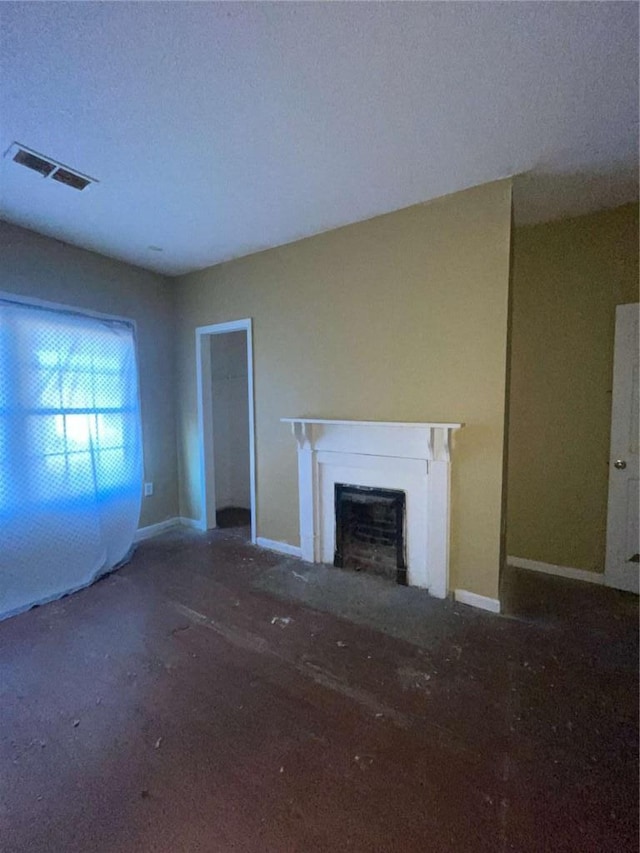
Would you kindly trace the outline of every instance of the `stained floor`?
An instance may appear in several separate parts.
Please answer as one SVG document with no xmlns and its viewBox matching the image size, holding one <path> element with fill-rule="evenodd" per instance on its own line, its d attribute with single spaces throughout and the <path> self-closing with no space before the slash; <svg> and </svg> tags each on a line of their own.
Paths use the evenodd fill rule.
<svg viewBox="0 0 640 853">
<path fill-rule="evenodd" d="M 175 532 L 141 544 L 131 564 L 85 591 L 0 623 L 0 848 L 3 853 L 129 853 L 236 852 L 256 853 L 490 851 L 637 851 L 638 630 L 636 597 L 601 588 L 510 569 L 505 578 L 506 617 L 487 614 L 366 576 L 284 559 L 244 543 L 244 530 L 221 530 L 206 534 Z"/>
</svg>

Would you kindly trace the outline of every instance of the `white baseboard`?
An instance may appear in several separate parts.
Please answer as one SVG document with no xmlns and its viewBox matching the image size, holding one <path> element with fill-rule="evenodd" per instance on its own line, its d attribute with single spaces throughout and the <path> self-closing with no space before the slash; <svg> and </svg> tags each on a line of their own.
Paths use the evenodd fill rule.
<svg viewBox="0 0 640 853">
<path fill-rule="evenodd" d="M 516 568 L 520 568 L 571 579 L 583 581 L 596 584 L 605 584 L 605 579 L 604 574 L 586 570 L 541 562 L 523 558 L 508 556 L 507 563 Z"/>
<path fill-rule="evenodd" d="M 204 529 L 200 520 L 183 517 L 174 517 L 158 523 L 139 528 L 134 537 L 134 542 L 139 542 L 154 537 L 177 527 L 184 527 L 202 530 Z"/>
<path fill-rule="evenodd" d="M 161 522 L 140 528 L 139 527 L 134 537 L 134 542 L 139 542 L 156 536 L 162 533 L 181 525 L 182 519 L 174 517 Z"/>
<path fill-rule="evenodd" d="M 262 537 L 257 537 L 256 544 L 260 547 L 290 556 L 301 557 L 302 553 L 300 547 L 292 545 L 288 543 L 272 540 Z"/>
<path fill-rule="evenodd" d="M 200 519 L 194 519 L 186 517 L 181 517 L 177 519 L 179 524 L 184 527 L 186 527 L 202 531 L 205 531 L 206 527 L 204 522 Z"/>
<path fill-rule="evenodd" d="M 494 613 L 500 613 L 501 609 L 500 600 L 480 595 L 464 589 L 456 589 L 454 592 L 454 597 L 457 602 L 488 611 Z"/>
</svg>

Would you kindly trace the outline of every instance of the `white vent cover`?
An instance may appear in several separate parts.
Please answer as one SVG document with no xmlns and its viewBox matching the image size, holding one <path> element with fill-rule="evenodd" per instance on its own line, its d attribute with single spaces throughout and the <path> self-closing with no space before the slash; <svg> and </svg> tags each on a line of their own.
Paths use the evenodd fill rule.
<svg viewBox="0 0 640 853">
<path fill-rule="evenodd" d="M 49 178 L 57 182 L 81 191 L 98 182 L 95 178 L 90 177 L 28 148 L 20 143 L 14 142 L 4 155 L 17 164 L 36 172 L 45 179 Z"/>
</svg>

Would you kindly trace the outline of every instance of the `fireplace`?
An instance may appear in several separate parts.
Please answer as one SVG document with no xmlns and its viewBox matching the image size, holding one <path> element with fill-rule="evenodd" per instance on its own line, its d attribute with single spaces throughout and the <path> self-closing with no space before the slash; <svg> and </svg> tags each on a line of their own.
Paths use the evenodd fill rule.
<svg viewBox="0 0 640 853">
<path fill-rule="evenodd" d="M 408 584 L 427 588 L 432 595 L 443 599 L 449 591 L 450 437 L 463 424 L 435 422 L 419 423 L 352 421 L 302 417 L 281 419 L 290 424 L 298 444 L 298 480 L 301 557 L 310 562 L 352 565 L 364 558 L 368 571 L 379 571 Z M 347 514 L 349 532 L 340 531 L 339 515 Z M 386 534 L 392 528 L 401 535 L 391 539 Z"/>
<path fill-rule="evenodd" d="M 373 573 L 406 585 L 407 579 L 404 539 L 405 513 L 405 493 L 401 491 L 335 483 L 335 541 L 334 566 Z"/>
</svg>

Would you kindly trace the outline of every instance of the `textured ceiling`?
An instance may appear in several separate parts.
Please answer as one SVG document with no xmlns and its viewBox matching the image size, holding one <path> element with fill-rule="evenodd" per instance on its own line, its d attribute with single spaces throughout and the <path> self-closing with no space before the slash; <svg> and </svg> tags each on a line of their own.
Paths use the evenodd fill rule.
<svg viewBox="0 0 640 853">
<path fill-rule="evenodd" d="M 177 274 L 370 217 L 505 176 L 526 173 L 516 183 L 516 218 L 525 223 L 609 207 L 637 197 L 638 70 L 638 6 L 634 3 L 178 3 L 0 3 L 0 151 L 16 140 L 101 181 L 83 194 L 41 178 L 5 158 L 0 160 L 0 217 L 63 240 L 169 274 Z"/>
</svg>

